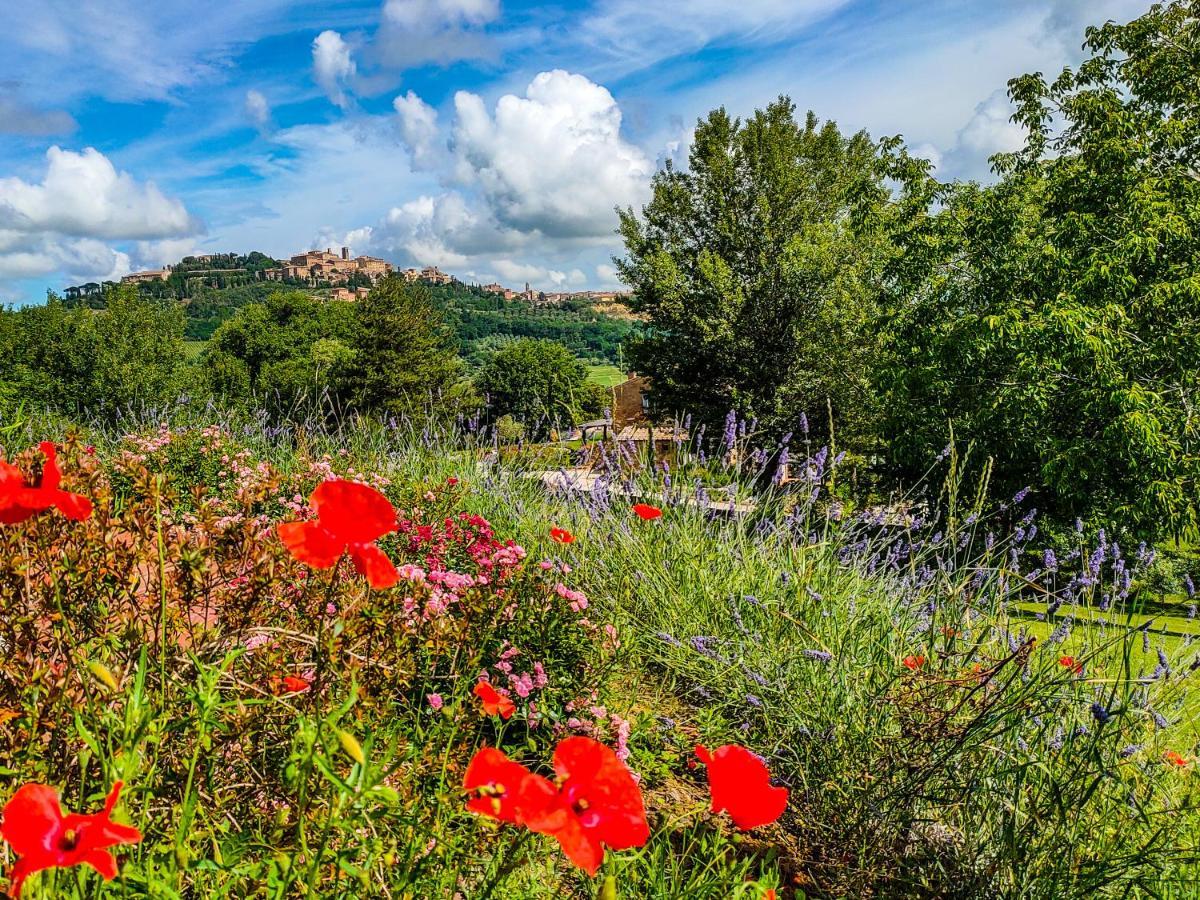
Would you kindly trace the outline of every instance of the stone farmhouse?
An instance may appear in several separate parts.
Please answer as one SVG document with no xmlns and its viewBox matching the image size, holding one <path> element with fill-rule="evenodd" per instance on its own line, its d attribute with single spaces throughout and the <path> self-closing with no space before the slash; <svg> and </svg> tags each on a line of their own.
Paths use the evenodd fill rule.
<svg viewBox="0 0 1200 900">
<path fill-rule="evenodd" d="M 403 270 L 400 274 L 408 282 L 422 281 L 435 284 L 450 284 L 455 280 L 454 276 L 443 272 L 436 266 L 429 266 L 421 269 L 411 268 Z"/>
<path fill-rule="evenodd" d="M 482 290 L 492 294 L 499 295 L 505 300 L 511 300 L 518 296 L 516 292 L 501 285 L 495 282 L 482 286 Z"/>
<path fill-rule="evenodd" d="M 351 289 L 342 287 L 335 288 L 330 295 L 330 299 L 334 300 L 350 302 L 366 298 L 370 289 L 362 286 Z"/>
<path fill-rule="evenodd" d="M 121 284 L 135 284 L 147 282 L 162 281 L 166 281 L 170 274 L 171 268 L 169 266 L 159 270 L 150 270 L 131 273 L 122 277 Z"/>
</svg>

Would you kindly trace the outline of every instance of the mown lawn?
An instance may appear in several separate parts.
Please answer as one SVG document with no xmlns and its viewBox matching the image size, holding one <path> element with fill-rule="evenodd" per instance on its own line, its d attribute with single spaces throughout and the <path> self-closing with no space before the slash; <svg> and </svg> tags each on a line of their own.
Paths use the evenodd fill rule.
<svg viewBox="0 0 1200 900">
<path fill-rule="evenodd" d="M 587 367 L 589 381 L 604 387 L 612 387 L 622 383 L 627 380 L 627 376 L 617 367 L 612 365 L 591 365 Z"/>
</svg>

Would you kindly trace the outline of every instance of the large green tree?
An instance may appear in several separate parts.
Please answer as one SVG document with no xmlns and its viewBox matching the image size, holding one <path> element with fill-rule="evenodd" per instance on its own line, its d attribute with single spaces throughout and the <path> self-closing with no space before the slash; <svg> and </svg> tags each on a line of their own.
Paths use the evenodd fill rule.
<svg viewBox="0 0 1200 900">
<path fill-rule="evenodd" d="M 589 409 L 594 393 L 587 386 L 587 370 L 564 345 L 549 340 L 525 338 L 510 342 L 493 355 L 476 376 L 475 384 L 496 416 L 510 415 L 535 436 L 547 433 L 552 427 L 573 424 Z"/>
<path fill-rule="evenodd" d="M 452 337 L 424 286 L 408 282 L 397 276 L 389 276 L 378 283 L 365 299 L 355 304 L 355 327 L 352 345 L 355 355 L 350 383 L 351 395 L 356 405 L 363 410 L 395 416 L 448 411 L 461 399 L 461 364 L 457 357 Z"/>
<path fill-rule="evenodd" d="M 1133 23 L 1088 29 L 1089 60 L 1049 82 L 1037 73 L 1012 80 L 1009 91 L 1029 136 L 1023 151 L 993 160 L 999 181 L 991 187 L 939 184 L 899 152 L 893 173 L 905 182 L 895 234 L 901 252 L 890 272 L 892 324 L 884 378 L 893 457 L 902 470 L 915 473 L 925 466 L 946 440 L 949 425 L 995 462 L 995 477 L 1004 491 L 1029 481 L 1046 489 L 1043 502 L 1066 519 L 1077 515 L 1125 525 L 1147 536 L 1195 525 L 1198 466 L 1196 405 L 1200 354 L 1200 23 L 1194 1 L 1156 5 Z"/>
<path fill-rule="evenodd" d="M 802 413 L 820 428 L 830 403 L 843 434 L 866 436 L 875 411 L 869 378 L 876 286 L 885 250 L 877 232 L 862 226 L 873 218 L 860 211 L 884 203 L 875 144 L 864 132 L 846 137 L 833 122 L 822 123 L 811 113 L 800 122 L 791 100 L 781 98 L 742 123 L 720 108 L 698 123 L 686 170 L 668 166 L 654 177 L 652 199 L 639 214 L 625 210 L 619 220 L 627 255 L 617 262 L 622 279 L 634 289 L 634 307 L 648 317 L 644 335 L 633 342 L 632 359 L 638 372 L 652 377 L 652 404 L 662 413 L 689 413 L 719 422 L 731 408 L 755 417 L 775 432 L 794 430 Z"/>
<path fill-rule="evenodd" d="M 279 291 L 268 297 L 264 303 L 250 303 L 218 328 L 204 353 L 203 366 L 211 390 L 218 396 L 235 401 L 253 400 L 276 411 L 293 409 L 297 404 L 329 398 L 344 402 L 353 362 L 352 344 L 357 330 L 354 310 L 350 304 L 323 301 L 301 291 Z"/>
<path fill-rule="evenodd" d="M 176 304 L 143 298 L 130 287 L 109 290 L 102 308 L 68 307 L 52 293 L 45 304 L 2 312 L 0 327 L 0 395 L 14 402 L 25 401 L 36 406 L 57 408 L 80 416 L 111 417 L 137 403 L 157 404 L 172 399 L 180 384 L 180 375 L 184 366 L 182 313 Z"/>
</svg>

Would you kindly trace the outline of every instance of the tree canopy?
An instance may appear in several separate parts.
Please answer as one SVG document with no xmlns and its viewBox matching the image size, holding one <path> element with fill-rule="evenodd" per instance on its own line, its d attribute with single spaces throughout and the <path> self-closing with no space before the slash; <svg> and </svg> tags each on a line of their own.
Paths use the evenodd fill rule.
<svg viewBox="0 0 1200 900">
<path fill-rule="evenodd" d="M 875 341 L 868 326 L 874 322 L 874 301 L 884 250 L 878 235 L 857 227 L 854 213 L 868 197 L 883 203 L 875 144 L 865 132 L 845 136 L 833 122 L 821 123 L 813 113 L 798 122 L 791 100 L 781 98 L 743 122 L 719 108 L 698 123 L 686 170 L 668 166 L 654 177 L 652 199 L 639 214 L 627 209 L 619 218 L 627 256 L 616 261 L 622 278 L 634 288 L 634 307 L 650 318 L 643 337 L 633 342 L 632 357 L 636 370 L 652 378 L 652 402 L 663 413 L 690 413 L 715 423 L 734 408 L 778 433 L 794 429 L 803 414 L 818 424 L 831 404 L 838 425 L 860 436 L 866 433 L 874 413 L 868 363 Z"/>
<path fill-rule="evenodd" d="M 922 469 L 947 439 L 949 425 L 994 461 L 998 488 L 1014 491 L 1027 482 L 1045 489 L 1047 504 L 1065 520 L 1076 516 L 1124 523 L 1146 535 L 1195 525 L 1198 465 L 1195 405 L 1200 359 L 1200 81 L 1200 23 L 1186 2 L 1158 6 L 1129 25 L 1111 24 L 1088 30 L 1089 60 L 1049 82 L 1037 73 L 1010 81 L 1010 93 L 1029 138 L 1021 152 L 995 158 L 995 185 L 940 184 L 901 153 L 892 154 L 892 171 L 905 185 L 893 237 L 900 252 L 890 270 L 888 346 L 881 378 L 889 417 L 884 430 L 895 462 L 910 475 Z"/>
<path fill-rule="evenodd" d="M 586 368 L 564 346 L 553 341 L 527 338 L 513 341 L 496 352 L 477 374 L 475 381 L 478 391 L 484 396 L 495 416 L 510 415 L 535 435 L 546 434 L 553 425 L 569 425 L 578 421 L 586 412 L 594 412 L 594 393 L 588 386 Z"/>
<path fill-rule="evenodd" d="M 46 304 L 0 312 L 0 399 L 19 401 L 93 417 L 108 418 L 135 404 L 157 405 L 171 399 L 179 389 L 183 358 L 183 316 L 177 305 L 143 298 L 134 290 L 126 287 L 112 291 L 105 308 L 69 307 L 51 293 Z"/>
<path fill-rule="evenodd" d="M 203 365 L 212 393 L 236 402 L 253 398 L 278 411 L 327 394 L 343 399 L 354 355 L 353 344 L 356 332 L 355 311 L 350 304 L 324 302 L 300 291 L 276 291 L 260 303 L 248 304 L 218 328 L 205 351 Z"/>
<path fill-rule="evenodd" d="M 353 340 L 354 362 L 348 385 L 352 401 L 358 408 L 394 416 L 411 415 L 424 409 L 445 411 L 459 402 L 462 375 L 451 333 L 433 303 L 429 292 L 423 285 L 410 283 L 397 276 L 389 276 L 378 283 L 366 298 L 354 305 L 355 325 Z"/>
</svg>

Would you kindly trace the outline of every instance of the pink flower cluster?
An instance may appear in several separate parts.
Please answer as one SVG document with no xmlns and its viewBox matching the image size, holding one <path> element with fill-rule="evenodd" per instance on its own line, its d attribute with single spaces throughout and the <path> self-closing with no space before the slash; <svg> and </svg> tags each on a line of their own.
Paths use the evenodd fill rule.
<svg viewBox="0 0 1200 900">
<path fill-rule="evenodd" d="M 588 736 L 601 741 L 611 739 L 615 744 L 618 758 L 624 761 L 630 756 L 630 750 L 628 744 L 632 728 L 631 721 L 607 710 L 605 706 L 599 704 L 597 696 L 594 692 L 587 701 L 570 701 L 565 708 L 573 715 L 567 720 L 565 729 L 560 725 L 557 729 L 564 732 L 568 731 Z"/>
<path fill-rule="evenodd" d="M 575 612 L 580 613 L 587 608 L 589 604 L 586 595 L 582 592 L 574 590 L 560 582 L 555 584 L 554 589 L 555 593 L 562 598 L 568 601 L 571 609 Z"/>
</svg>

